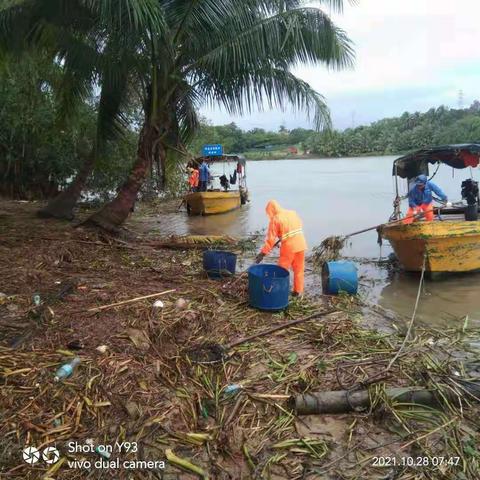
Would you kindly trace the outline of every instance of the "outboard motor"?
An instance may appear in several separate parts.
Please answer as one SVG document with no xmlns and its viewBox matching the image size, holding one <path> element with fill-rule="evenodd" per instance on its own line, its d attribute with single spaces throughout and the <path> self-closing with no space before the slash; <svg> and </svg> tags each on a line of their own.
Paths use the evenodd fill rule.
<svg viewBox="0 0 480 480">
<path fill-rule="evenodd" d="M 474 221 L 478 220 L 478 203 L 479 191 L 478 182 L 471 179 L 468 179 L 462 182 L 462 191 L 461 189 L 462 198 L 466 200 L 467 204 L 464 212 L 466 221 Z"/>
<path fill-rule="evenodd" d="M 227 191 L 229 189 L 229 185 L 230 185 L 226 176 L 227 175 L 223 175 L 219 178 L 221 186 L 225 189 L 223 190 Z"/>
</svg>

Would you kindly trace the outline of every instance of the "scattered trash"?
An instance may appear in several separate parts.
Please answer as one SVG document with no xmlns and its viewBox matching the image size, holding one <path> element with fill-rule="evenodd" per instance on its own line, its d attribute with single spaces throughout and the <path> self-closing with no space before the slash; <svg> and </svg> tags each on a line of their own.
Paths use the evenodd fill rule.
<svg viewBox="0 0 480 480">
<path fill-rule="evenodd" d="M 105 446 L 99 447 L 101 446 L 97 446 L 96 448 L 95 446 L 95 452 L 99 455 L 106 459 L 108 459 L 111 457 L 111 453 L 106 450 L 105 451 Z"/>
<path fill-rule="evenodd" d="M 39 294 L 34 294 L 32 298 L 33 302 L 36 307 L 40 306 L 41 302 L 41 298 Z"/>
<path fill-rule="evenodd" d="M 58 427 L 62 425 L 62 422 L 60 418 L 55 418 L 57 419 L 54 419 L 53 423 L 55 427 Z"/>
<path fill-rule="evenodd" d="M 71 350 L 80 350 L 84 348 L 84 346 L 81 342 L 81 341 L 77 339 L 72 341 L 67 344 L 67 348 Z"/>
<path fill-rule="evenodd" d="M 96 350 L 100 353 L 105 354 L 108 348 L 108 346 L 106 345 L 101 345 L 97 347 L 96 346 Z"/>
<path fill-rule="evenodd" d="M 153 307 L 156 308 L 160 308 L 160 309 L 164 308 L 164 304 L 161 300 L 157 300 L 153 303 Z"/>
<path fill-rule="evenodd" d="M 185 299 L 181 298 L 179 298 L 175 303 L 175 308 L 178 310 L 184 310 L 187 308 L 188 304 L 188 303 Z"/>
<path fill-rule="evenodd" d="M 55 375 L 54 380 L 57 382 L 63 379 L 65 379 L 71 376 L 73 372 L 76 367 L 81 361 L 80 357 L 75 357 L 72 361 L 61 366 L 57 371 Z"/>
<path fill-rule="evenodd" d="M 224 388 L 224 394 L 228 395 L 232 395 L 237 393 L 244 388 L 243 387 L 241 384 L 231 384 Z"/>
</svg>

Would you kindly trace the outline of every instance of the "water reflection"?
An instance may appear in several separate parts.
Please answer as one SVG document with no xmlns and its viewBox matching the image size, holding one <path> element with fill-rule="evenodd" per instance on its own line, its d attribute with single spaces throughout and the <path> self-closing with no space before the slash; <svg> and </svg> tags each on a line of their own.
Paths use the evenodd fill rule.
<svg viewBox="0 0 480 480">
<path fill-rule="evenodd" d="M 417 314 L 418 320 L 428 323 L 432 323 L 438 326 L 443 326 L 462 321 L 467 314 L 472 325 L 480 325 L 480 298 L 478 286 L 480 279 L 480 274 L 474 274 L 463 274 L 440 278 L 426 278 Z M 416 298 L 420 275 L 414 273 L 398 272 L 388 279 L 379 296 L 378 303 L 385 308 L 390 309 L 406 316 L 411 316 L 413 308 L 412 300 Z"/>
</svg>

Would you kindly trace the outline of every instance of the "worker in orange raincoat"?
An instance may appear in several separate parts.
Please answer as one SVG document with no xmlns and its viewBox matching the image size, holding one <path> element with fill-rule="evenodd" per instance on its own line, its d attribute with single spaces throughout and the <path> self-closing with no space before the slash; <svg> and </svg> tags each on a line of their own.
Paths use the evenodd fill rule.
<svg viewBox="0 0 480 480">
<path fill-rule="evenodd" d="M 190 168 L 189 173 L 190 171 L 189 179 L 188 177 L 188 182 L 190 186 L 192 192 L 194 192 L 198 191 L 199 181 L 199 170 L 196 168 Z"/>
<path fill-rule="evenodd" d="M 304 275 L 305 253 L 307 246 L 302 227 L 302 222 L 296 211 L 283 209 L 275 200 L 270 200 L 266 206 L 266 213 L 270 220 L 265 242 L 260 252 L 256 258 L 256 263 L 260 263 L 263 259 L 273 248 L 278 239 L 281 241 L 280 254 L 278 265 L 288 270 L 292 269 L 294 274 L 293 296 L 297 296 L 303 293 L 304 287 Z"/>
</svg>

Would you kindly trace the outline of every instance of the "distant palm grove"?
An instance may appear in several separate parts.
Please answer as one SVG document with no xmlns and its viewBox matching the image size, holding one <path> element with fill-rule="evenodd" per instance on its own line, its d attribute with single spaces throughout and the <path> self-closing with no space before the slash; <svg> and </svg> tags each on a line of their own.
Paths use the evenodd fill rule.
<svg viewBox="0 0 480 480">
<path fill-rule="evenodd" d="M 221 126 L 214 126 L 204 123 L 194 142 L 194 149 L 198 151 L 202 142 L 215 142 L 222 143 L 226 151 L 245 153 L 248 158 L 276 158 L 287 155 L 295 155 L 291 152 L 297 150 L 298 155 L 309 154 L 325 157 L 337 157 L 346 156 L 396 154 L 432 145 L 480 141 L 480 101 L 474 101 L 470 107 L 463 109 L 450 109 L 444 106 L 429 109 L 426 113 L 403 113 L 400 117 L 382 119 L 367 126 L 360 126 L 341 131 L 335 130 L 316 132 L 310 129 L 296 128 L 289 131 L 283 126 L 276 132 L 255 128 L 244 132 L 233 123 Z"/>
</svg>

